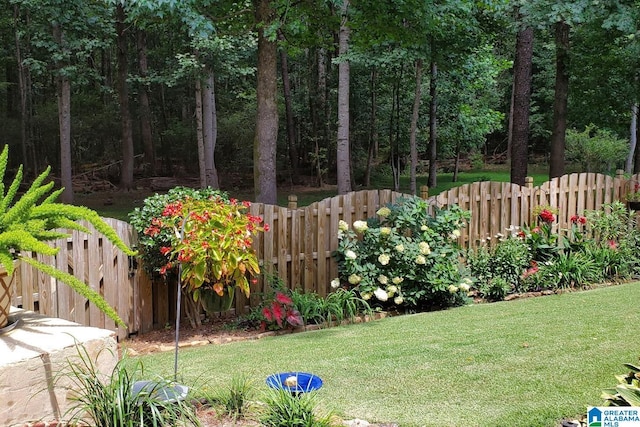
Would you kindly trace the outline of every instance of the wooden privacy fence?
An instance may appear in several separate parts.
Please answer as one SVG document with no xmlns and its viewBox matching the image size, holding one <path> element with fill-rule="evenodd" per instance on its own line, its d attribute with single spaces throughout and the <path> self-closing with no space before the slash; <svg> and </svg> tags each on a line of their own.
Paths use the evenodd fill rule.
<svg viewBox="0 0 640 427">
<path fill-rule="evenodd" d="M 118 328 L 92 305 L 64 285 L 25 264 L 21 265 L 14 284 L 13 304 L 51 316 L 60 317 L 87 325 L 116 330 L 120 338 L 162 327 L 175 318 L 175 284 L 152 283 L 135 262 L 97 234 L 88 235 L 74 231 L 71 238 L 54 242 L 61 252 L 55 257 L 38 256 L 39 260 L 69 272 L 87 283 L 106 298 L 128 325 L 127 329 Z M 287 287 L 325 295 L 330 291 L 330 281 L 337 276 L 337 266 L 331 255 L 338 245 L 338 222 L 343 220 L 350 224 L 357 220 L 373 217 L 380 207 L 409 196 L 389 190 L 365 190 L 337 196 L 298 208 L 291 197 L 289 207 L 253 203 L 250 207 L 251 214 L 261 216 L 270 227 L 270 231 L 259 235 L 253 242 L 265 275 L 280 278 Z M 637 174 L 626 180 L 620 171 L 615 177 L 592 173 L 566 175 L 534 187 L 530 178 L 525 186 L 499 182 L 479 182 L 463 185 L 430 197 L 422 189 L 431 211 L 456 204 L 472 213 L 468 226 L 461 230 L 460 244 L 471 249 L 487 238 L 503 232 L 512 225 L 532 224 L 534 220 L 532 212 L 537 205 L 548 205 L 558 210 L 556 230 L 569 228 L 571 215 L 598 209 L 605 203 L 621 200 L 639 178 Z M 128 223 L 112 219 L 106 219 L 126 243 L 135 246 L 135 233 Z M 259 303 L 257 297 L 249 301 L 237 292 L 236 313 Z M 258 295 L 266 290 L 266 283 L 259 281 L 252 285 L 252 295 Z"/>
</svg>

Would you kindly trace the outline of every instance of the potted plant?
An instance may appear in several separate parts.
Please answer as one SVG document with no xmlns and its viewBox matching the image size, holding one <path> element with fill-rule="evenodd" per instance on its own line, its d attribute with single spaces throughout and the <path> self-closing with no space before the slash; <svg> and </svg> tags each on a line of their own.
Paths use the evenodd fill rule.
<svg viewBox="0 0 640 427">
<path fill-rule="evenodd" d="M 6 270 L 7 278 L 12 278 L 16 261 L 24 262 L 57 279 L 68 285 L 76 292 L 85 297 L 119 325 L 126 326 L 115 311 L 102 296 L 85 283 L 68 273 L 29 257 L 22 256 L 22 251 L 36 252 L 45 255 L 55 255 L 59 250 L 50 246 L 47 242 L 68 237 L 68 233 L 62 230 L 76 230 L 88 233 L 91 232 L 79 224 L 76 220 L 85 220 L 121 250 L 130 255 L 135 255 L 134 251 L 127 247 L 114 230 L 94 211 L 86 207 L 69 205 L 54 202 L 64 189 L 54 190 L 54 181 L 45 182 L 50 172 L 50 166 L 36 178 L 27 191 L 16 199 L 23 176 L 21 165 L 9 187 L 5 189 L 4 178 L 8 162 L 8 148 L 6 144 L 0 155 L 0 266 Z M 0 328 L 7 326 L 11 298 L 9 280 L 0 281 Z"/>
<path fill-rule="evenodd" d="M 188 197 L 168 203 L 164 208 L 160 216 L 151 220 L 151 226 L 145 229 L 144 234 L 151 236 L 159 235 L 168 229 L 172 231 L 170 244 L 160 248 L 160 253 L 166 257 L 166 264 L 159 269 L 164 274 L 176 268 L 180 270 L 180 278 L 183 288 L 196 302 L 200 301 L 208 313 L 227 311 L 230 307 L 237 287 L 248 297 L 250 293 L 249 278 L 260 273 L 260 268 L 255 252 L 252 247 L 253 237 L 259 232 L 269 230 L 269 225 L 263 224 L 261 218 L 248 213 L 250 202 L 239 202 L 234 199 L 227 200 L 220 195 L 213 195 L 207 199 L 196 199 Z M 192 325 L 197 324 L 192 318 Z"/>
</svg>

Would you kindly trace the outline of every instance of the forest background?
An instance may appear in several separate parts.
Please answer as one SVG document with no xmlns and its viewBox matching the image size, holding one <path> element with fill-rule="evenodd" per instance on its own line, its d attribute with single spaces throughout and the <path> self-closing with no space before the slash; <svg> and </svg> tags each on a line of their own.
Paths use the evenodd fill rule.
<svg viewBox="0 0 640 427">
<path fill-rule="evenodd" d="M 640 63 L 640 2 L 636 0 L 525 1 L 415 0 L 256 0 L 252 1 L 202 0 L 12 0 L 0 12 L 1 62 L 4 74 L 0 81 L 0 144 L 10 144 L 13 165 L 23 164 L 30 178 L 50 163 L 65 188 L 63 202 L 74 202 L 73 181 L 83 176 L 104 176 L 124 191 L 134 189 L 145 176 L 197 177 L 198 185 L 227 189 L 253 186 L 255 201 L 276 204 L 278 185 L 336 185 L 338 194 L 369 185 L 374 175 L 391 176 L 397 190 L 401 173 L 410 175 L 410 191 L 416 193 L 417 176 L 426 176 L 429 187 L 435 187 L 439 170 L 459 171 L 460 165 L 493 161 L 509 164 L 511 181 L 522 185 L 533 157 L 548 163 L 550 178 L 564 174 L 566 165 L 575 160 L 584 169 L 606 172 L 623 166 L 628 174 L 640 170 L 640 150 L 636 150 Z M 567 149 L 566 135 L 603 134 L 624 144 L 623 152 L 601 152 L 601 164 L 586 163 L 579 151 Z"/>
</svg>

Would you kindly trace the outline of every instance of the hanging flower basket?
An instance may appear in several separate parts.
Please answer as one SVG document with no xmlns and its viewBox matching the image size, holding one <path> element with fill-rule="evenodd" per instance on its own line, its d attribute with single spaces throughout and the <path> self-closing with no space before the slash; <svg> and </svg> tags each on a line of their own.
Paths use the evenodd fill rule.
<svg viewBox="0 0 640 427">
<path fill-rule="evenodd" d="M 199 296 L 205 311 L 209 314 L 224 312 L 229 310 L 233 304 L 234 296 L 234 287 L 227 287 L 224 291 L 223 295 L 221 296 L 212 289 L 205 288 L 201 288 Z"/>
</svg>

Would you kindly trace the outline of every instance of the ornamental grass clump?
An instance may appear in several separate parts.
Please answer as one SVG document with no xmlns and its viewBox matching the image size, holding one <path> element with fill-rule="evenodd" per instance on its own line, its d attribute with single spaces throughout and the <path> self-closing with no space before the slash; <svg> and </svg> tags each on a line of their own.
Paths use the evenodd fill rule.
<svg viewBox="0 0 640 427">
<path fill-rule="evenodd" d="M 14 202 L 23 179 L 23 168 L 21 164 L 9 187 L 5 188 L 4 179 L 8 161 L 8 147 L 6 144 L 0 155 L 0 239 L 0 263 L 6 270 L 9 276 L 14 272 L 14 260 L 19 260 L 70 286 L 74 291 L 86 298 L 120 326 L 126 326 L 116 312 L 101 295 L 85 283 L 67 272 L 54 268 L 22 253 L 33 252 L 44 255 L 55 256 L 60 249 L 50 246 L 47 242 L 69 237 L 69 233 L 62 230 L 75 230 L 87 233 L 92 232 L 76 221 L 86 220 L 101 234 L 129 256 L 137 254 L 122 241 L 114 230 L 94 211 L 86 207 L 69 205 L 55 202 L 64 189 L 53 190 L 54 181 L 45 182 L 50 172 L 50 166 L 36 178 L 25 193 Z"/>
<path fill-rule="evenodd" d="M 460 230 L 471 215 L 455 205 L 445 210 L 437 210 L 434 216 L 429 215 L 427 201 L 414 197 L 399 200 L 397 204 L 386 206 L 377 211 L 378 217 L 354 222 L 352 228 L 342 220 L 339 225 L 339 239 L 338 248 L 334 255 L 338 263 L 339 277 L 331 282 L 333 288 L 356 289 L 361 298 L 373 306 L 384 307 L 403 307 L 408 310 L 417 310 L 447 307 L 465 303 L 471 282 L 464 273 L 460 259 L 460 249 L 456 242 L 461 234 Z"/>
</svg>

